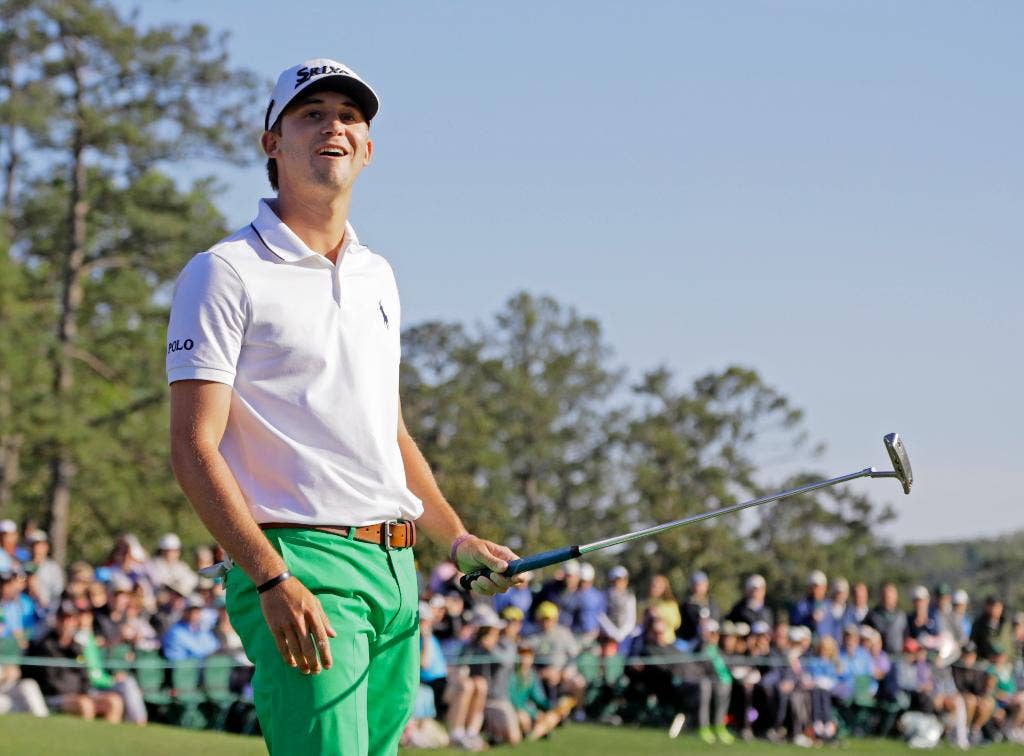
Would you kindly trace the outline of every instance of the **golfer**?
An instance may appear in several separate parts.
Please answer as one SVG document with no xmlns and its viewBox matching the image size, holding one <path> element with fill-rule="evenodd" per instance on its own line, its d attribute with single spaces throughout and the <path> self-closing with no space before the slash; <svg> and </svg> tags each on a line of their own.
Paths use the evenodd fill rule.
<svg viewBox="0 0 1024 756">
<path fill-rule="evenodd" d="M 169 325 L 166 369 L 171 390 L 172 463 L 178 480 L 202 521 L 237 565 L 226 574 L 228 613 L 255 668 L 253 698 L 271 754 L 394 754 L 412 706 L 418 678 L 418 600 L 412 548 L 417 529 L 449 550 L 463 572 L 483 567 L 502 572 L 516 555 L 507 548 L 470 535 L 443 495 L 403 422 L 399 397 L 400 301 L 389 263 L 360 243 L 347 219 L 355 180 L 374 155 L 369 126 L 379 107 L 377 95 L 355 72 L 337 61 L 316 58 L 282 72 L 266 111 L 262 141 L 276 198 L 261 200 L 253 222 L 188 262 L 176 284 Z M 514 580 L 479 578 L 472 587 L 486 595 L 504 591 Z"/>
</svg>

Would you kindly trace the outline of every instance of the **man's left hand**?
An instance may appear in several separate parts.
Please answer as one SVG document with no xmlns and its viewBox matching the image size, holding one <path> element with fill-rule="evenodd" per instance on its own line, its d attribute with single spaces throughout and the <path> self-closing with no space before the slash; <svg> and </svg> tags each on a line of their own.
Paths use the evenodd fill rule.
<svg viewBox="0 0 1024 756">
<path fill-rule="evenodd" d="M 485 595 L 492 595 L 506 591 L 511 587 L 523 584 L 525 580 L 519 575 L 505 577 L 499 574 L 508 568 L 508 562 L 519 557 L 507 547 L 471 535 L 458 546 L 456 553 L 458 569 L 466 573 L 474 572 L 484 567 L 492 571 L 490 577 L 480 577 L 472 582 L 472 589 Z"/>
</svg>

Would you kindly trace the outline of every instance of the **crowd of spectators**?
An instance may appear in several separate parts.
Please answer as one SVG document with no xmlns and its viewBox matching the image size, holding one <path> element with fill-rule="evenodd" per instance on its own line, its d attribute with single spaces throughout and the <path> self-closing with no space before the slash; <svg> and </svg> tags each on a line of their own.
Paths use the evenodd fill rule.
<svg viewBox="0 0 1024 756">
<path fill-rule="evenodd" d="M 897 585 L 886 583 L 873 595 L 868 585 L 813 571 L 803 596 L 771 598 L 760 574 L 745 578 L 742 598 L 726 611 L 713 601 L 709 575 L 697 571 L 680 587 L 663 575 L 651 576 L 638 596 L 624 567 L 616 565 L 600 581 L 593 565 L 573 561 L 490 600 L 461 591 L 454 564 L 444 561 L 420 580 L 421 688 L 403 743 L 410 746 L 452 745 L 470 751 L 546 737 L 565 720 L 640 723 L 667 726 L 672 737 L 691 727 L 704 742 L 730 744 L 737 739 L 763 738 L 809 746 L 859 733 L 900 734 L 924 746 L 943 737 L 962 748 L 997 740 L 1024 742 L 1024 612 L 1010 618 L 998 596 L 987 596 L 975 612 L 965 591 L 914 586 L 903 603 Z M 229 656 L 237 663 L 236 688 L 243 696 L 251 672 L 224 608 L 223 585 L 198 573 L 224 558 L 216 546 L 198 548 L 187 562 L 176 534 L 161 536 L 151 557 L 133 535 L 123 535 L 100 566 L 76 561 L 66 572 L 50 558 L 47 534 L 31 524 L 0 520 L 0 656 L 33 656 L 20 665 L 0 662 L 0 711 L 54 712 L 144 724 L 148 718 L 145 698 L 129 664 L 111 665 L 108 660 L 157 655 L 169 663 Z"/>
<path fill-rule="evenodd" d="M 21 529 L 10 519 L 0 521 L 0 656 L 30 656 L 23 665 L 0 664 L 0 712 L 25 711 L 42 717 L 52 712 L 144 725 L 149 717 L 144 696 L 129 663 L 145 655 L 156 655 L 169 662 L 205 659 L 215 654 L 229 655 L 241 665 L 246 664 L 239 639 L 228 620 L 221 583 L 200 577 L 197 571 L 223 557 L 216 547 L 196 549 L 192 565 L 182 559 L 182 543 L 173 532 L 161 536 L 151 557 L 136 538 L 128 533 L 117 540 L 107 558 L 98 566 L 75 561 L 66 572 L 50 557 L 48 535 L 29 522 Z M 124 663 L 112 666 L 111 656 Z"/>
<path fill-rule="evenodd" d="M 673 738 L 689 726 L 706 743 L 732 744 L 738 739 L 764 738 L 808 747 L 854 734 L 901 735 L 915 745 L 934 745 L 943 737 L 962 749 L 994 741 L 1024 742 L 1024 612 L 1009 618 L 1002 600 L 990 595 L 974 613 L 966 591 L 913 586 L 905 606 L 895 583 L 885 583 L 874 597 L 868 585 L 815 570 L 808 576 L 806 594 L 782 601 L 769 600 L 765 578 L 755 574 L 745 578 L 741 600 L 723 612 L 712 599 L 709 575 L 696 571 L 677 596 L 665 575 L 654 575 L 638 597 L 623 566 L 613 567 L 599 588 L 593 565 L 569 561 L 546 580 L 527 575 L 528 584 L 488 600 L 460 591 L 454 564 L 439 565 L 424 582 L 421 599 L 422 693 L 404 741 L 409 745 L 437 746 L 447 743 L 469 750 L 545 736 L 564 719 L 618 722 L 627 720 L 667 726 Z"/>
</svg>

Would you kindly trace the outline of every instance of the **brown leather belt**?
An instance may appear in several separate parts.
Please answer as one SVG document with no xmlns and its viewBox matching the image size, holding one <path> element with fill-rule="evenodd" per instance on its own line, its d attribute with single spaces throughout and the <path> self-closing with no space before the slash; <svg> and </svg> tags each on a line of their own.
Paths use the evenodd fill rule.
<svg viewBox="0 0 1024 756">
<path fill-rule="evenodd" d="M 277 529 L 284 528 L 313 530 L 365 542 L 378 544 L 386 550 L 407 548 L 416 545 L 416 529 L 413 521 L 400 521 L 391 521 L 360 527 L 354 528 L 355 533 L 349 536 L 353 528 L 349 526 L 317 525 L 310 525 L 295 523 L 260 523 L 259 527 L 263 529 Z"/>
</svg>

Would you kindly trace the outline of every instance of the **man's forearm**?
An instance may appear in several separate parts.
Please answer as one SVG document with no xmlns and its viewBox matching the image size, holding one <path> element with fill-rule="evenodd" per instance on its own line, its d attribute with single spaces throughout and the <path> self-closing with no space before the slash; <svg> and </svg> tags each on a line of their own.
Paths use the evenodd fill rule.
<svg viewBox="0 0 1024 756">
<path fill-rule="evenodd" d="M 453 540 L 467 531 L 458 515 L 444 497 L 427 462 L 412 437 L 406 432 L 400 432 L 398 440 L 409 490 L 422 501 L 424 510 L 416 525 L 432 540 L 446 549 L 450 547 Z"/>
<path fill-rule="evenodd" d="M 201 520 L 216 540 L 257 585 L 283 572 L 286 568 L 285 562 L 268 541 L 251 515 L 237 482 L 219 451 L 214 448 L 204 448 L 188 442 L 172 443 L 172 466 L 180 485 Z"/>
</svg>

